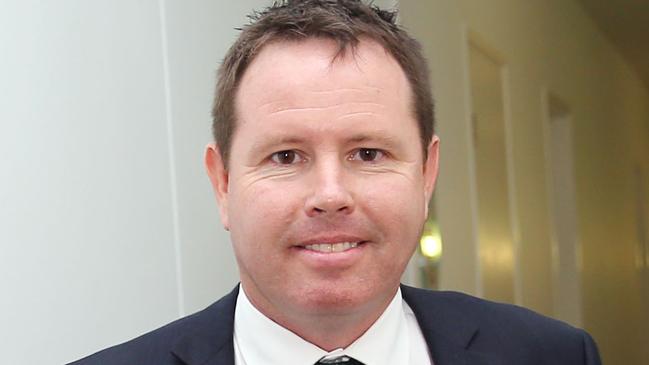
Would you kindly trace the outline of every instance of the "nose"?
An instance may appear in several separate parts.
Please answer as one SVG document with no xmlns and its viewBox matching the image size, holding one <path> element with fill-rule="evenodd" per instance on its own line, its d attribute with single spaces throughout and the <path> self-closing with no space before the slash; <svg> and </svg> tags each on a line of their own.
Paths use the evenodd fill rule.
<svg viewBox="0 0 649 365">
<path fill-rule="evenodd" d="M 349 177 L 345 175 L 344 169 L 340 166 L 339 162 L 327 162 L 317 166 L 312 173 L 312 187 L 310 196 L 305 200 L 305 211 L 308 217 L 325 216 L 330 216 L 338 214 L 350 214 L 354 209 L 354 199 L 348 185 L 349 181 Z"/>
</svg>

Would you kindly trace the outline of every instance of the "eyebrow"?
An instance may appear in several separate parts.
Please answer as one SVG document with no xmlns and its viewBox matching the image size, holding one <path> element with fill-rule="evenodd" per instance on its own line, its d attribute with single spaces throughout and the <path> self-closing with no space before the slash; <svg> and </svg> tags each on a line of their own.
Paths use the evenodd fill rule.
<svg viewBox="0 0 649 365">
<path fill-rule="evenodd" d="M 400 141 L 394 137 L 388 136 L 382 133 L 376 133 L 374 134 L 362 134 L 354 135 L 348 139 L 349 142 L 354 143 L 372 142 L 376 142 L 389 147 L 396 148 L 401 147 Z"/>
<path fill-rule="evenodd" d="M 293 145 L 303 143 L 304 139 L 298 137 L 292 136 L 271 136 L 259 141 L 254 142 L 249 150 L 253 154 L 257 154 L 265 151 L 275 146 L 286 145 Z"/>
<path fill-rule="evenodd" d="M 272 149 L 277 146 L 283 146 L 298 145 L 304 143 L 306 139 L 295 136 L 271 136 L 251 144 L 250 153 L 254 155 L 265 152 Z M 402 143 L 396 138 L 384 134 L 377 131 L 377 133 L 367 134 L 365 133 L 352 135 L 351 137 L 345 139 L 343 143 L 346 144 L 372 143 L 376 143 L 382 146 L 385 146 L 396 149 L 402 147 Z"/>
</svg>

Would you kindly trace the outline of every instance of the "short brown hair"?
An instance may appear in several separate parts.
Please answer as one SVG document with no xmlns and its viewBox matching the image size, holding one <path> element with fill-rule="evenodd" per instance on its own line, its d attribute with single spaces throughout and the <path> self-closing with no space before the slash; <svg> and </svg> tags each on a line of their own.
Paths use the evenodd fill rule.
<svg viewBox="0 0 649 365">
<path fill-rule="evenodd" d="M 401 66 L 410 84 L 413 97 L 413 112 L 418 124 L 421 141 L 425 158 L 433 134 L 434 114 L 432 97 L 429 82 L 429 71 L 419 43 L 396 24 L 396 11 L 387 11 L 359 0 L 285 0 L 277 1 L 267 9 L 249 16 L 251 22 L 242 28 L 238 38 L 228 51 L 218 72 L 216 92 L 212 114 L 213 119 L 212 132 L 227 167 L 232 138 L 236 127 L 235 95 L 244 72 L 264 46 L 272 42 L 281 41 L 297 41 L 309 38 L 326 38 L 338 42 L 337 57 L 344 54 L 348 48 L 354 50 L 362 37 L 375 41 L 385 48 Z"/>
</svg>

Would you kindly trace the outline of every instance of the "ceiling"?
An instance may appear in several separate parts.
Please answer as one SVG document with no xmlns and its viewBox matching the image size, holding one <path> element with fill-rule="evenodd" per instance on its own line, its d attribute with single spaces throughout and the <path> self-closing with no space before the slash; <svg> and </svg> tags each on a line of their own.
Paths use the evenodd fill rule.
<svg viewBox="0 0 649 365">
<path fill-rule="evenodd" d="M 599 27 L 608 37 L 631 66 L 635 68 L 645 85 L 649 88 L 649 0 L 578 0 L 595 21 Z"/>
</svg>

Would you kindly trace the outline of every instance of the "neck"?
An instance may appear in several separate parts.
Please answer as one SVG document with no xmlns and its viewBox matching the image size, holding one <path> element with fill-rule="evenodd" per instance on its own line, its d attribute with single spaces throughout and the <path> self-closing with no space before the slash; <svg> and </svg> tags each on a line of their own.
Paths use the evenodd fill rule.
<svg viewBox="0 0 649 365">
<path fill-rule="evenodd" d="M 360 308 L 344 311 L 330 311 L 324 310 L 316 313 L 312 312 L 304 313 L 297 310 L 279 310 L 254 292 L 246 286 L 245 295 L 256 309 L 276 323 L 294 333 L 303 339 L 326 351 L 332 351 L 339 348 L 347 348 L 368 330 L 384 312 L 394 297 L 395 293 L 384 298 L 380 298 L 363 304 Z"/>
</svg>

